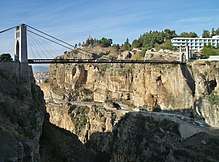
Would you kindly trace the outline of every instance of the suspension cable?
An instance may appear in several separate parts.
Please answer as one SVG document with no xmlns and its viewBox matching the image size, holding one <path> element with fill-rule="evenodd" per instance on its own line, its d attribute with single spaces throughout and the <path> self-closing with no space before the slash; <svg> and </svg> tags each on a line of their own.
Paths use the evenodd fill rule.
<svg viewBox="0 0 219 162">
<path fill-rule="evenodd" d="M 36 31 L 49 37 L 61 42 L 73 48 L 75 47 L 71 44 L 67 43 L 67 42 L 55 37 L 56 36 L 53 36 L 42 31 L 31 26 L 27 25 L 28 27 Z"/>
<path fill-rule="evenodd" d="M 14 27 L 8 28 L 4 30 L 0 31 L 0 34 L 6 32 L 15 28 L 17 27 L 15 25 Z"/>
<path fill-rule="evenodd" d="M 30 34 L 29 37 L 30 37 L 32 41 L 30 41 L 33 47 L 33 49 L 35 49 L 35 50 L 37 53 L 37 55 L 35 55 L 34 50 L 32 52 L 33 52 L 32 55 L 33 53 L 33 58 L 37 58 L 37 56 L 38 54 L 40 58 L 43 58 L 41 54 L 41 52 L 38 47 L 34 39 Z"/>
<path fill-rule="evenodd" d="M 73 49 L 62 44 L 57 42 L 58 41 L 55 41 L 44 36 L 42 36 L 42 35 L 37 33 L 30 30 L 26 30 L 29 32 L 42 38 L 54 43 L 61 46 L 70 50 L 74 50 Z"/>
<path fill-rule="evenodd" d="M 39 48 L 39 50 L 41 50 L 43 57 L 48 58 L 50 58 L 46 55 L 48 54 L 45 52 L 44 46 L 43 49 L 41 43 L 39 39 L 37 39 L 35 40 L 37 45 Z"/>
<path fill-rule="evenodd" d="M 62 45 L 62 46 L 68 49 L 72 50 L 76 47 L 71 44 L 65 41 L 55 37 L 56 36 L 53 36 L 44 32 L 29 25 L 25 25 L 28 27 L 36 31 L 49 37 L 55 39 L 55 40 L 63 43 L 64 44 L 66 45 Z M 83 51 L 87 53 L 92 54 L 92 53 L 87 51 L 80 48 L 78 48 L 78 50 Z M 50 41 L 54 41 L 48 38 L 46 39 L 49 39 Z M 60 43 L 57 42 L 55 43 L 61 45 L 60 44 Z M 69 47 L 67 48 L 67 46 L 70 46 L 70 49 Z M 55 42 L 56 41 L 53 42 L 54 44 Z"/>
</svg>

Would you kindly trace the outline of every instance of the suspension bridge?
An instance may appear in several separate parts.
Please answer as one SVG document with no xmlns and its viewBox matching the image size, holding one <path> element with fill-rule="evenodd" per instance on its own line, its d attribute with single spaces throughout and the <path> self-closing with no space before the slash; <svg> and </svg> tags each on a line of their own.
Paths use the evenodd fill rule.
<svg viewBox="0 0 219 162">
<path fill-rule="evenodd" d="M 70 63 L 89 64 L 89 63 L 94 64 L 183 64 L 185 63 L 179 61 L 175 61 L 143 60 L 120 60 L 112 59 L 114 60 L 100 59 L 86 59 L 78 58 L 70 59 L 66 59 L 59 57 L 53 57 L 47 55 L 49 54 L 46 54 L 45 50 L 43 46 L 45 44 L 39 44 L 39 39 L 44 40 L 53 44 L 54 45 L 62 47 L 63 49 L 71 51 L 75 49 L 75 46 L 61 39 L 47 33 L 32 26 L 24 24 L 20 25 L 16 26 L 5 29 L 0 31 L 0 38 L 3 33 L 4 33 L 8 32 L 12 30 L 15 30 L 14 50 L 13 55 L 14 53 L 14 61 L 17 62 L 31 64 L 66 64 Z M 33 58 L 30 58 L 31 54 L 32 54 L 34 53 L 37 55 Z M 33 35 L 34 36 L 38 38 L 37 39 L 33 39 Z M 82 50 L 84 49 L 80 48 L 78 49 L 84 51 Z M 64 51 L 61 53 L 60 54 L 64 54 Z M 33 49 L 35 49 L 35 52 L 33 52 Z M 34 41 L 30 41 L 32 38 L 33 40 Z M 50 52 L 52 51 L 48 52 L 47 53 L 52 53 Z"/>
</svg>

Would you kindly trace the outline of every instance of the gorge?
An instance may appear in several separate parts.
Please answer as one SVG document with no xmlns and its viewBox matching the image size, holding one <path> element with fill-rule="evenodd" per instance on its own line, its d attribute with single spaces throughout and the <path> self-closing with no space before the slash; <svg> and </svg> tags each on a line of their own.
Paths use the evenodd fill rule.
<svg viewBox="0 0 219 162">
<path fill-rule="evenodd" d="M 49 79 L 38 86 L 34 80 L 31 66 L 14 63 L 0 63 L 0 121 L 0 161 L 39 162 L 122 162 L 160 161 L 165 162 L 178 162 L 190 161 L 195 162 L 218 161 L 219 139 L 218 129 L 219 125 L 219 105 L 217 99 L 219 91 L 219 64 L 215 61 L 194 61 L 184 65 L 155 65 L 151 64 L 139 65 L 120 64 L 110 65 L 100 65 L 54 64 L 49 66 Z M 102 48 L 95 51 L 84 53 L 77 52 L 77 56 L 89 55 L 91 53 L 102 53 L 102 57 L 109 57 L 112 53 L 109 48 Z M 76 53 L 74 51 L 59 57 L 75 58 Z M 26 72 L 20 75 L 20 68 Z"/>
</svg>

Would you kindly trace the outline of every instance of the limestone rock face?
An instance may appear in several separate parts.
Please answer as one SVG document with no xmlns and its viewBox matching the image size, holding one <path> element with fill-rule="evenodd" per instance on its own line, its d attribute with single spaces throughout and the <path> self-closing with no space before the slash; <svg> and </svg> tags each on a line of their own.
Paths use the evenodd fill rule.
<svg viewBox="0 0 219 162">
<path fill-rule="evenodd" d="M 63 65 L 59 66 L 53 65 L 50 66 L 50 90 L 51 94 L 50 98 L 57 100 L 63 99 L 72 101 L 77 100 L 72 96 L 83 94 L 85 100 L 97 102 L 116 101 L 120 101 L 135 106 L 146 106 L 152 109 L 158 107 L 162 109 L 190 109 L 193 105 L 193 97 L 194 85 L 188 85 L 186 76 L 184 76 L 182 69 L 187 67 L 181 67 L 185 65 L 152 65 L 148 64 L 148 65 L 87 65 Z M 86 91 L 81 91 L 82 87 Z"/>
<path fill-rule="evenodd" d="M 135 111 L 135 107 L 144 106 L 144 109 L 151 111 L 157 108 L 164 110 L 178 111 L 179 110 L 192 110 L 194 100 L 194 82 L 189 82 L 187 81 L 191 74 L 188 69 L 185 73 L 183 70 L 188 68 L 183 65 L 132 65 L 77 65 L 68 64 L 64 65 L 50 65 L 50 75 L 49 84 L 40 86 L 44 92 L 47 103 L 47 111 L 50 115 L 50 122 L 55 125 L 70 131 L 79 136 L 80 141 L 85 142 L 89 140 L 91 135 L 96 132 L 111 132 L 114 125 L 124 114 L 131 111 Z"/>
<path fill-rule="evenodd" d="M 214 127 L 219 127 L 219 63 L 217 62 L 206 62 L 201 61 L 197 62 L 192 65 L 193 73 L 194 77 L 196 81 L 196 88 L 195 92 L 196 104 L 196 109 L 199 114 L 205 119 L 208 124 Z"/>
<path fill-rule="evenodd" d="M 211 126 L 218 127 L 218 105 L 217 101 L 218 91 L 218 62 L 203 62 L 195 61 L 186 65 L 160 64 L 130 65 L 117 64 L 117 65 L 102 64 L 84 65 L 71 64 L 59 65 L 51 65 L 49 83 L 41 86 L 46 96 L 47 111 L 50 115 L 50 122 L 57 126 L 69 131 L 77 136 L 94 154 L 94 162 L 121 162 L 160 161 L 164 162 L 185 161 L 218 161 L 217 151 L 219 147 L 214 143 L 218 143 L 218 138 L 210 135 L 206 127 L 206 123 Z M 203 119 L 207 123 L 197 121 L 181 116 L 173 115 L 161 112 L 156 114 L 143 111 L 154 111 L 156 110 L 174 112 L 188 111 L 196 119 Z M 72 57 L 64 55 L 63 57 Z M 211 153 L 207 154 L 209 149 Z"/>
<path fill-rule="evenodd" d="M 192 114 L 200 119 L 204 119 L 208 124 L 215 127 L 219 127 L 218 112 L 218 102 L 212 101 L 212 100 L 218 100 L 219 78 L 218 62 L 199 61 L 195 61 L 186 65 L 162 64 L 146 64 L 142 65 L 136 64 L 135 65 L 121 64 L 111 65 L 107 64 L 97 65 L 79 65 L 75 64 L 55 65 L 50 65 L 50 78 L 47 86 L 41 86 L 45 92 L 48 103 L 54 103 L 64 105 L 67 103 L 88 102 L 101 103 L 112 102 L 119 103 L 120 106 L 124 104 L 128 111 L 133 111 L 136 107 L 146 109 L 149 111 L 153 111 L 157 109 L 174 112 L 183 111 L 189 111 L 198 113 L 196 114 Z M 59 125 L 56 121 L 52 123 Z M 48 111 L 52 113 L 56 112 Z"/>
<path fill-rule="evenodd" d="M 125 111 L 119 111 L 109 106 L 108 107 L 98 104 L 91 103 L 81 104 L 64 104 L 66 105 L 54 104 L 51 103 L 47 104 L 47 110 L 50 115 L 50 122 L 75 134 L 78 135 L 79 139 L 84 143 L 88 141 L 89 140 L 91 135 L 96 132 L 112 132 L 112 128 L 121 117 L 122 116 L 127 112 Z"/>
<path fill-rule="evenodd" d="M 40 137 L 42 133 L 42 127 L 44 120 L 45 109 L 45 105 L 42 92 L 39 87 L 35 85 L 33 75 L 31 69 L 28 65 L 25 65 L 13 63 L 8 64 L 6 63 L 1 63 L 0 66 L 0 161 L 18 161 L 22 162 L 26 161 L 31 162 L 40 161 L 39 146 Z M 21 69 L 24 73 L 22 75 L 20 72 Z"/>
<path fill-rule="evenodd" d="M 143 59 L 148 60 L 163 60 L 174 61 L 179 60 L 180 56 L 180 52 L 177 52 L 168 50 L 164 50 L 162 49 L 158 51 L 155 49 L 150 49 L 152 50 L 147 50 L 145 54 L 145 58 Z"/>
</svg>

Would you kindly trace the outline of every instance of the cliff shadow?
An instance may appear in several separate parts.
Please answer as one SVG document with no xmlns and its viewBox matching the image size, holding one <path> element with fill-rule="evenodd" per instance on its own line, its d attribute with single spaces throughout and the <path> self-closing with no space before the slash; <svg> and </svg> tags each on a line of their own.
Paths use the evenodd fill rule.
<svg viewBox="0 0 219 162">
<path fill-rule="evenodd" d="M 113 127 L 113 131 L 104 133 L 102 132 L 96 132 L 91 135 L 89 141 L 85 144 L 87 148 L 95 152 L 94 161 L 97 162 L 105 162 L 116 161 L 127 162 L 134 161 L 139 162 L 143 161 L 147 162 L 182 161 L 198 161 L 202 162 L 207 161 L 210 159 L 219 159 L 217 152 L 218 147 L 216 143 L 219 143 L 219 136 L 211 135 L 210 133 L 202 132 L 198 132 L 198 131 L 191 136 L 184 138 L 180 135 L 178 122 L 173 121 L 166 119 L 162 120 L 158 120 L 149 115 L 147 116 L 141 115 L 147 112 L 130 112 L 120 119 L 118 123 Z M 211 151 L 211 157 L 207 156 L 210 149 Z M 173 114 L 179 111 L 176 110 Z M 190 124 L 194 124 L 192 121 Z M 162 114 L 165 114 L 163 111 Z"/>
<path fill-rule="evenodd" d="M 94 158 L 94 162 L 109 162 L 110 160 L 110 155 L 109 151 L 110 141 L 112 134 L 112 132 L 96 132 L 91 135 L 89 139 L 85 144 L 86 148 L 90 150 L 90 151 L 95 153 Z"/>
<path fill-rule="evenodd" d="M 91 152 L 87 149 L 86 148 L 76 135 L 64 129 L 58 127 L 52 124 L 47 121 L 45 121 L 43 128 L 43 132 L 40 141 L 40 150 L 41 162 L 88 162 L 92 162 L 93 157 Z"/>
<path fill-rule="evenodd" d="M 187 84 L 191 90 L 194 97 L 195 93 L 195 82 L 193 76 L 189 70 L 187 66 L 188 65 L 182 65 L 181 63 L 180 68 L 182 72 L 182 76 L 183 75 Z"/>
<path fill-rule="evenodd" d="M 168 115 L 174 115 L 179 118 L 191 121 L 196 124 L 200 126 L 209 127 L 211 126 L 207 123 L 206 122 L 203 116 L 202 117 L 200 113 L 196 112 L 197 110 L 190 108 L 192 109 L 182 109 L 178 108 L 180 109 L 168 110 L 160 110 L 162 109 L 158 106 L 153 112 L 157 113 L 161 113 L 165 115 L 165 114 Z M 198 103 L 197 101 L 194 106 L 197 107 L 197 106 L 199 107 L 201 103 L 201 99 Z"/>
</svg>

